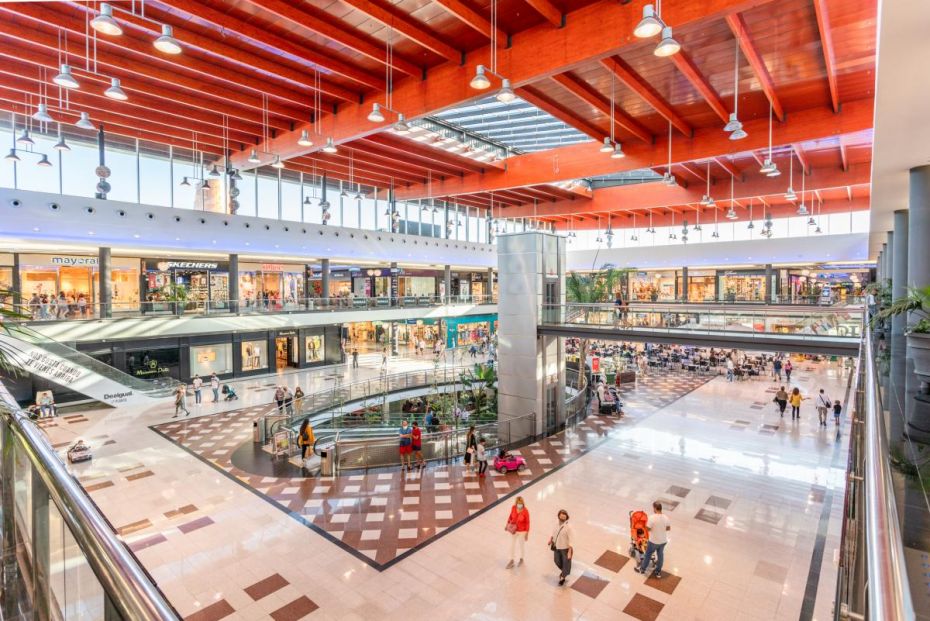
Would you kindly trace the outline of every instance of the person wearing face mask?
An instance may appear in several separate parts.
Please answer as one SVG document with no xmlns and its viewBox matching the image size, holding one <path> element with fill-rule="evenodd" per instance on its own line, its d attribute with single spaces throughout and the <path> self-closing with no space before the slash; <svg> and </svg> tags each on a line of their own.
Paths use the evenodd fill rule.
<svg viewBox="0 0 930 621">
<path fill-rule="evenodd" d="M 564 585 L 567 577 L 571 571 L 573 551 L 572 543 L 574 538 L 572 527 L 568 522 L 569 518 L 567 511 L 561 509 L 558 513 L 558 523 L 555 527 L 548 543 L 550 549 L 554 554 L 554 562 L 560 571 L 559 582 L 560 587 Z"/>
<path fill-rule="evenodd" d="M 509 533 L 511 537 L 510 560 L 506 567 L 508 569 L 512 568 L 516 565 L 522 565 L 524 561 L 525 542 L 528 540 L 530 525 L 530 517 L 528 509 L 525 506 L 523 496 L 518 496 L 511 510 L 505 529 Z M 519 545 L 519 561 L 515 564 L 516 550 Z"/>
<path fill-rule="evenodd" d="M 402 468 L 412 469 L 412 431 L 407 420 L 403 420 L 402 425 L 399 431 L 399 451 Z"/>
</svg>

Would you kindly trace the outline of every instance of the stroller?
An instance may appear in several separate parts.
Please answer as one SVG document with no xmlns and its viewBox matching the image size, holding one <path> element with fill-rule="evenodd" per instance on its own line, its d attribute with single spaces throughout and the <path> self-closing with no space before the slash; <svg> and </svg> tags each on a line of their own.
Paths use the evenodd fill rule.
<svg viewBox="0 0 930 621">
<path fill-rule="evenodd" d="M 643 555 L 647 553 L 649 538 L 647 528 L 648 514 L 644 511 L 630 511 L 630 556 L 639 566 L 642 562 Z M 649 574 L 655 566 L 656 560 L 654 553 L 647 564 L 647 574 Z"/>
<path fill-rule="evenodd" d="M 223 385 L 221 391 L 225 396 L 225 401 L 237 400 L 238 396 L 232 386 L 228 385 Z"/>
</svg>

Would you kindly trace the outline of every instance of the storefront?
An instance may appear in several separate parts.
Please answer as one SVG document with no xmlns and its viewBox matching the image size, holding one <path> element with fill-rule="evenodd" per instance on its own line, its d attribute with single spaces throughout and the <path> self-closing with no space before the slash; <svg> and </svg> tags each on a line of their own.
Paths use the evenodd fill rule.
<svg viewBox="0 0 930 621">
<path fill-rule="evenodd" d="M 13 279 L 14 259 L 13 254 L 7 253 L 0 253 L 0 305 L 13 300 L 7 300 L 8 294 L 5 293 L 13 290 Z"/>
<path fill-rule="evenodd" d="M 765 301 L 769 291 L 769 287 L 767 283 L 765 270 L 747 270 L 743 271 L 718 271 L 718 299 L 728 302 L 744 301 L 760 302 Z"/>
<path fill-rule="evenodd" d="M 202 345 L 191 345 L 189 349 L 189 373 L 190 377 L 197 375 L 208 377 L 214 373 L 219 376 L 233 374 L 233 354 L 232 344 L 228 342 Z"/>
<path fill-rule="evenodd" d="M 634 272 L 629 275 L 629 301 L 674 301 L 676 297 L 676 271 L 656 271 L 654 272 Z"/>
<path fill-rule="evenodd" d="M 479 342 L 497 332 L 498 318 L 496 314 L 489 314 L 443 319 L 443 327 L 445 331 L 446 346 L 450 348 L 464 346 Z"/>
<path fill-rule="evenodd" d="M 246 372 L 265 371 L 268 367 L 268 358 L 267 337 L 262 333 L 260 338 L 254 338 L 246 340 L 242 340 L 239 344 L 240 355 L 241 359 L 241 371 Z"/>
<path fill-rule="evenodd" d="M 689 270 L 688 275 L 688 302 L 710 302 L 716 300 L 716 272 L 711 270 Z M 682 284 L 683 277 L 679 271 L 679 291 L 683 291 Z"/>
<path fill-rule="evenodd" d="M 417 340 L 422 340 L 425 347 L 432 347 L 436 339 L 440 337 L 441 320 L 435 319 L 409 319 L 396 324 L 398 342 L 402 344 L 416 344 Z"/>
<path fill-rule="evenodd" d="M 295 368 L 300 368 L 300 350 L 298 346 L 299 337 L 298 330 L 284 330 L 275 332 L 275 370 L 282 370 L 290 367 Z"/>
<path fill-rule="evenodd" d="M 262 263 L 244 263 L 239 263 L 239 293 L 243 308 L 260 307 L 276 310 L 298 308 L 305 297 L 304 288 L 304 280 L 305 266 L 294 264 Z"/>
<path fill-rule="evenodd" d="M 20 268 L 20 285 L 23 302 L 28 302 L 33 296 L 64 297 L 68 304 L 61 313 L 62 317 L 75 315 L 94 316 L 97 312 L 96 306 L 99 300 L 99 260 L 97 256 L 21 254 L 19 258 Z M 140 302 L 139 287 L 140 259 L 136 258 L 112 257 L 111 265 L 112 308 L 114 312 L 139 310 Z M 0 281 L 2 281 L 5 268 L 0 267 Z M 12 286 L 12 268 L 7 275 Z"/>
<path fill-rule="evenodd" d="M 228 305 L 228 264 L 224 262 L 169 260 L 146 260 L 144 284 L 145 290 L 145 312 L 174 312 L 176 303 L 180 306 L 180 310 L 202 310 L 207 307 L 214 309 L 226 309 Z"/>
<path fill-rule="evenodd" d="M 369 297 L 365 292 L 365 280 L 359 268 L 351 267 L 330 268 L 329 298 Z M 320 265 L 306 267 L 310 290 L 310 297 L 322 298 L 322 270 Z"/>
<path fill-rule="evenodd" d="M 140 379 L 151 380 L 163 378 L 181 379 L 180 348 L 176 343 L 166 346 L 156 346 L 128 349 L 122 351 L 125 362 L 125 372 Z"/>
<path fill-rule="evenodd" d="M 795 270 L 783 270 L 788 288 L 788 295 L 791 303 L 812 303 L 816 304 L 849 303 L 864 295 L 863 289 L 870 279 L 869 271 L 865 269 L 859 270 L 811 270 L 807 269 Z"/>
</svg>

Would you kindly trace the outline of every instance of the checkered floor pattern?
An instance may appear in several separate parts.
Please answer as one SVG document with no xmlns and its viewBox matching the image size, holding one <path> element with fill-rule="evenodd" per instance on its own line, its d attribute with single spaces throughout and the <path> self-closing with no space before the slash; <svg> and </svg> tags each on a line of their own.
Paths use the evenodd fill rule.
<svg viewBox="0 0 930 621">
<path fill-rule="evenodd" d="M 422 470 L 406 473 L 398 470 L 360 473 L 344 473 L 337 477 L 278 478 L 257 476 L 239 469 L 231 461 L 231 454 L 246 442 L 251 442 L 252 422 L 265 407 L 255 407 L 214 415 L 168 422 L 152 428 L 161 434 L 259 493 L 268 500 L 378 569 L 384 569 L 444 532 L 589 450 L 606 439 L 612 430 L 658 410 L 705 383 L 710 378 L 674 373 L 647 376 L 634 385 L 624 385 L 620 391 L 627 416 L 622 419 L 592 415 L 574 428 L 513 451 L 525 457 L 528 466 L 524 471 L 503 475 L 489 469 L 487 478 L 481 479 L 465 469 L 462 463 L 431 465 Z"/>
</svg>

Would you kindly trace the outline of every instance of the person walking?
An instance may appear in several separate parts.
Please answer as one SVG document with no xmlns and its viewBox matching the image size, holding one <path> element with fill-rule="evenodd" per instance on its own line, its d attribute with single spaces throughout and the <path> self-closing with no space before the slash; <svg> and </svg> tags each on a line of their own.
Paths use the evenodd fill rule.
<svg viewBox="0 0 930 621">
<path fill-rule="evenodd" d="M 558 585 L 564 586 L 567 576 L 571 573 L 573 550 L 572 544 L 574 539 L 572 526 L 569 523 L 569 515 L 564 509 L 559 511 L 557 515 L 558 523 L 554 528 L 548 544 L 550 549 L 554 554 L 554 561 L 560 572 Z"/>
<path fill-rule="evenodd" d="M 310 426 L 309 418 L 305 418 L 302 422 L 298 434 L 298 445 L 301 449 L 301 455 L 302 463 L 307 457 L 307 452 L 312 451 L 315 441 L 315 437 L 311 424 Z"/>
<path fill-rule="evenodd" d="M 471 425 L 466 435 L 465 445 L 466 444 L 464 460 L 467 472 L 474 472 L 474 460 L 477 449 L 477 439 L 475 431 L 475 426 Z"/>
<path fill-rule="evenodd" d="M 645 574 L 652 555 L 656 554 L 656 562 L 652 577 L 658 579 L 662 577 L 661 572 L 664 562 L 664 550 L 668 540 L 667 532 L 671 529 L 669 518 L 662 511 L 662 504 L 657 500 L 653 504 L 653 514 L 648 517 L 646 528 L 649 538 L 646 552 L 643 556 L 639 567 L 634 568 L 638 573 Z"/>
<path fill-rule="evenodd" d="M 418 468 L 425 467 L 425 461 L 422 452 L 422 430 L 416 421 L 413 420 L 411 434 L 411 445 L 413 454 Z"/>
<path fill-rule="evenodd" d="M 191 415 L 186 405 L 186 399 L 187 385 L 182 383 L 178 387 L 175 392 L 175 415 L 171 418 L 177 418 L 180 412 L 184 411 L 186 416 Z"/>
<path fill-rule="evenodd" d="M 203 381 L 197 373 L 195 375 L 192 381 L 192 387 L 194 392 L 195 400 L 195 404 L 202 404 L 202 389 Z"/>
<path fill-rule="evenodd" d="M 213 403 L 218 403 L 219 399 L 220 382 L 215 372 L 211 374 L 210 381 L 210 385 L 213 395 Z"/>
<path fill-rule="evenodd" d="M 783 417 L 787 406 L 789 396 L 784 387 L 782 385 L 775 395 L 774 400 L 778 407 L 780 412 L 780 416 Z"/>
<path fill-rule="evenodd" d="M 274 399 L 276 403 L 278 408 L 279 414 L 284 414 L 284 405 L 285 395 L 284 388 L 280 386 L 277 386 L 274 395 Z"/>
<path fill-rule="evenodd" d="M 412 447 L 412 429 L 410 428 L 408 420 L 404 419 L 398 433 L 399 439 L 399 452 L 402 469 L 412 469 L 411 461 Z"/>
<path fill-rule="evenodd" d="M 293 394 L 293 398 L 295 410 L 299 412 L 301 407 L 302 401 L 301 401 L 305 395 L 300 386 L 297 386 Z"/>
<path fill-rule="evenodd" d="M 782 371 L 783 367 L 782 362 L 780 358 L 776 358 L 773 362 L 773 373 L 774 377 L 773 381 L 777 381 L 780 382 L 782 378 Z"/>
<path fill-rule="evenodd" d="M 800 406 L 802 401 L 807 399 L 801 395 L 799 388 L 795 387 L 792 391 L 789 398 L 789 402 L 792 408 L 792 420 L 799 419 L 800 417 Z"/>
<path fill-rule="evenodd" d="M 793 370 L 793 366 L 790 359 L 785 362 L 784 369 L 786 378 L 786 382 L 790 384 L 791 380 L 791 375 Z"/>
<path fill-rule="evenodd" d="M 825 393 L 824 389 L 820 388 L 816 403 L 816 407 L 818 414 L 820 426 L 827 427 L 827 412 L 833 408 L 833 402 Z"/>
<path fill-rule="evenodd" d="M 734 369 L 735 369 L 733 361 L 731 358 L 728 358 L 726 364 L 727 382 L 734 382 Z"/>
<path fill-rule="evenodd" d="M 359 353 L 357 347 L 353 347 L 351 354 L 352 358 L 352 368 L 359 368 Z"/>
<path fill-rule="evenodd" d="M 286 415 L 293 415 L 294 412 L 293 407 L 293 395 L 289 387 L 285 386 L 284 389 L 284 407 Z"/>
<path fill-rule="evenodd" d="M 504 530 L 511 536 L 510 559 L 505 568 L 510 569 L 517 565 L 522 565 L 524 561 L 525 544 L 528 539 L 530 528 L 530 514 L 526 507 L 522 496 L 517 496 L 513 505 Z M 518 546 L 519 548 L 519 557 L 516 556 Z"/>
<path fill-rule="evenodd" d="M 833 407 L 833 413 L 835 425 L 837 428 L 839 425 L 842 412 L 842 406 L 839 400 L 835 400 Z"/>
<path fill-rule="evenodd" d="M 479 478 L 485 478 L 488 465 L 488 456 L 486 446 L 486 438 L 481 438 L 477 446 L 476 457 L 478 464 L 478 474 Z"/>
<path fill-rule="evenodd" d="M 382 348 L 382 352 L 381 369 L 382 374 L 385 374 L 387 370 L 388 354 L 386 348 Z"/>
</svg>

